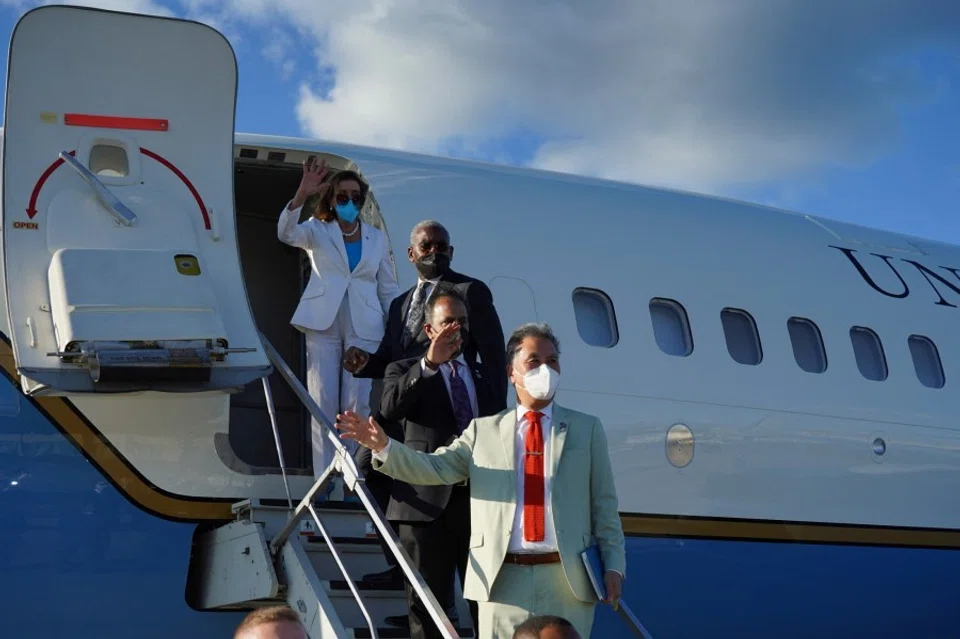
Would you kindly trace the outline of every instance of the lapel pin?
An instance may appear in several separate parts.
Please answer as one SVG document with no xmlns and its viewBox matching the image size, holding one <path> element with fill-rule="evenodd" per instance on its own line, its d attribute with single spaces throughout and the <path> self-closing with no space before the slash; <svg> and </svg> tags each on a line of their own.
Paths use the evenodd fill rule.
<svg viewBox="0 0 960 639">
<path fill-rule="evenodd" d="M 559 427 L 559 432 L 566 432 L 567 428 L 567 423 L 565 422 L 560 422 Z"/>
</svg>

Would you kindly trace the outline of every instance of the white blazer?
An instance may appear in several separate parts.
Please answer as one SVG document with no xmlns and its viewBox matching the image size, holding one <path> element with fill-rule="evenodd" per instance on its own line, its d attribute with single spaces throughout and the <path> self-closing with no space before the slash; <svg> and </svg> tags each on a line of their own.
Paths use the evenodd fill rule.
<svg viewBox="0 0 960 639">
<path fill-rule="evenodd" d="M 351 272 L 341 230 L 336 221 L 326 223 L 312 217 L 298 225 L 302 207 L 291 211 L 285 206 L 278 220 L 278 240 L 305 250 L 311 262 L 312 272 L 307 286 L 291 319 L 291 324 L 299 330 L 311 329 L 321 331 L 330 328 L 346 293 L 354 330 L 360 338 L 373 341 L 382 340 L 390 303 L 400 292 L 394 270 L 394 260 L 385 234 L 377 228 L 361 223 L 362 243 L 361 258 L 356 268 Z"/>
</svg>

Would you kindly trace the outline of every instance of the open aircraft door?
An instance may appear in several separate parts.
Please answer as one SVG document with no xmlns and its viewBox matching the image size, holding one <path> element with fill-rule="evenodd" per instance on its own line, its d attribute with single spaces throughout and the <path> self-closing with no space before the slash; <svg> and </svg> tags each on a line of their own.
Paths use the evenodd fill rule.
<svg viewBox="0 0 960 639">
<path fill-rule="evenodd" d="M 26 13 L 16 26 L 10 45 L 3 143 L 3 254 L 9 333 L 22 386 L 27 394 L 66 394 L 152 390 L 170 392 L 212 391 L 233 392 L 271 371 L 251 313 L 240 268 L 233 203 L 233 150 L 237 65 L 231 46 L 219 32 L 194 22 L 73 7 L 41 7 Z"/>
</svg>

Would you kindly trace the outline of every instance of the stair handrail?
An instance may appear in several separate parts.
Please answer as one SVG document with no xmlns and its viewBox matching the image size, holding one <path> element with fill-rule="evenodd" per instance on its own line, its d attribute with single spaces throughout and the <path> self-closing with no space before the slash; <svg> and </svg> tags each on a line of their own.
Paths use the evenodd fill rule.
<svg viewBox="0 0 960 639">
<path fill-rule="evenodd" d="M 292 522 L 295 527 L 303 515 L 309 514 L 315 523 L 332 555 L 350 591 L 358 605 L 371 633 L 371 639 L 379 639 L 378 632 L 364 600 L 357 587 L 346 568 L 345 564 L 335 543 L 328 533 L 313 505 L 313 499 L 317 492 L 328 482 L 335 471 L 334 465 L 330 464 L 308 493 L 309 499 L 304 498 L 307 505 L 306 513 L 291 517 Z M 285 475 L 285 465 L 280 447 L 279 431 L 272 399 L 272 394 L 266 377 L 264 377 L 264 388 L 271 419 L 271 424 L 278 449 L 279 460 L 281 464 L 281 472 Z M 280 534 L 271 541 L 270 547 L 273 557 L 277 555 L 289 536 L 289 531 L 285 533 L 291 522 L 288 521 L 287 525 L 282 529 Z M 289 508 L 296 514 L 293 507 L 288 485 L 284 476 L 287 491 Z"/>
<path fill-rule="evenodd" d="M 327 531 L 312 503 L 308 507 L 309 513 L 330 550 L 333 557 L 345 579 L 352 594 L 357 602 L 366 621 L 371 634 L 371 639 L 379 639 L 376 627 L 361 595 L 354 582 L 349 575 L 344 561 L 332 538 Z"/>
<path fill-rule="evenodd" d="M 378 632 L 367 607 L 354 582 L 347 570 L 344 562 L 333 540 L 327 532 L 310 500 L 308 511 L 321 534 L 359 607 L 366 621 L 371 634 L 371 639 L 379 639 Z M 272 392 L 269 382 L 269 376 L 262 377 L 264 392 L 280 466 L 289 507 L 292 512 L 294 508 L 286 471 L 285 459 L 283 455 L 278 424 Z M 326 482 L 329 478 L 333 467 L 328 467 L 323 477 Z M 279 551 L 280 546 L 271 544 L 274 555 Z"/>
<path fill-rule="evenodd" d="M 311 487 L 296 507 L 285 525 L 270 543 L 271 551 L 276 554 L 308 511 L 319 521 L 313 506 L 314 498 L 338 470 L 343 475 L 345 483 L 358 497 L 406 576 L 413 589 L 424 605 L 444 639 L 459 639 L 459 635 L 451 622 L 420 574 L 413 568 L 412 561 L 401 545 L 398 538 L 369 492 L 352 456 L 337 436 L 333 424 L 320 408 L 304 386 L 261 331 L 260 336 L 265 352 L 277 371 L 323 430 L 323 434 L 336 450 L 333 460 Z M 369 623 L 369 619 L 361 599 L 343 565 L 341 569 Z"/>
<path fill-rule="evenodd" d="M 279 432 L 278 421 L 268 375 L 262 378 L 264 393 L 276 448 L 283 481 L 289 508 L 293 510 L 293 503 L 287 475 L 287 470 L 281 444 Z"/>
<path fill-rule="evenodd" d="M 652 635 L 647 630 L 635 615 L 626 603 L 621 599 L 616 602 L 615 609 L 633 633 L 634 635 L 643 639 L 652 639 Z"/>
</svg>

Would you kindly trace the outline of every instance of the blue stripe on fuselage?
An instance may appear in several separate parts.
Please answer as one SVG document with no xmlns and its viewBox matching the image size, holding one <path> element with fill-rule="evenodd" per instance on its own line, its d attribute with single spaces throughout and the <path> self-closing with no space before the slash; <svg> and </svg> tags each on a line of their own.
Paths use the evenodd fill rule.
<svg viewBox="0 0 960 639">
<path fill-rule="evenodd" d="M 244 613 L 208 613 L 191 610 L 184 597 L 194 524 L 170 522 L 150 515 L 125 499 L 46 418 L 4 378 L 0 387 L 0 599 L 4 603 L 0 621 L 4 637 L 70 637 L 74 639 L 195 637 L 199 638 L 230 637 Z"/>
<path fill-rule="evenodd" d="M 644 538 L 627 538 L 628 571 L 624 599 L 655 639 L 719 638 L 808 639 L 812 637 L 941 639 L 960 635 L 960 608 L 956 604 L 960 589 L 960 550 L 949 550 L 763 542 Z M 606 605 L 598 609 L 592 636 L 603 638 L 630 637 L 621 618 Z"/>
</svg>

